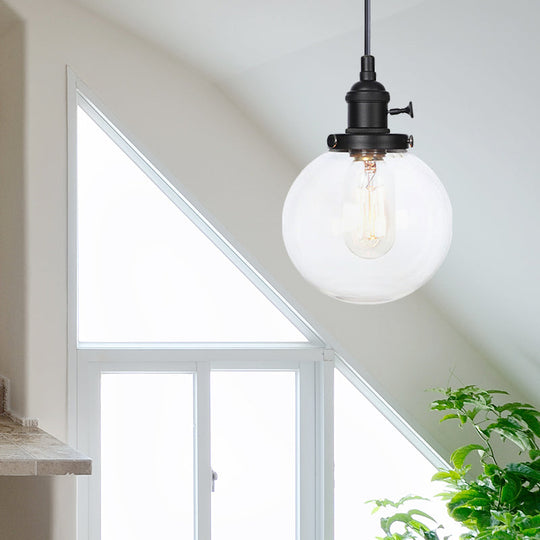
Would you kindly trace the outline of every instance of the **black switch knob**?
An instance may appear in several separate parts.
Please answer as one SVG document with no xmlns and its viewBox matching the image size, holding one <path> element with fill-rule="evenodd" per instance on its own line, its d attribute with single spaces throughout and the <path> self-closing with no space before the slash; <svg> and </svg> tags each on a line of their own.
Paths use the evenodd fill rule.
<svg viewBox="0 0 540 540">
<path fill-rule="evenodd" d="M 391 109 L 388 111 L 390 115 L 406 114 L 410 115 L 411 118 L 414 118 L 413 106 L 412 102 L 409 102 L 408 106 L 404 108 L 395 108 Z"/>
</svg>

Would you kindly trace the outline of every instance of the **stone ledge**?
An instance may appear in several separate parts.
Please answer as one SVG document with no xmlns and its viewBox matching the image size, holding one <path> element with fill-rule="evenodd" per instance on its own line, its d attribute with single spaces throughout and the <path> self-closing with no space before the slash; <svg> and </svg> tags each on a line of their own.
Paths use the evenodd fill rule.
<svg viewBox="0 0 540 540">
<path fill-rule="evenodd" d="M 0 476 L 42 476 L 65 475 L 90 475 L 92 471 L 92 460 L 85 456 L 39 428 L 36 419 L 19 417 L 12 412 L 9 407 L 9 380 L 0 376 Z"/>
<path fill-rule="evenodd" d="M 91 459 L 83 455 L 37 427 L 21 425 L 15 422 L 7 415 L 0 415 L 0 476 L 40 476 L 63 475 L 90 475 L 92 471 L 92 464 Z"/>
</svg>

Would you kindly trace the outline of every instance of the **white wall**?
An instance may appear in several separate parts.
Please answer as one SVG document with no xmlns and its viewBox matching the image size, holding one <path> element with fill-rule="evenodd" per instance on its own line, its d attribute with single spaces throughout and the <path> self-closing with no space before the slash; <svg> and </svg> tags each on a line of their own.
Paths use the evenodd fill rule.
<svg viewBox="0 0 540 540">
<path fill-rule="evenodd" d="M 18 413 L 38 417 L 43 427 L 63 439 L 66 435 L 67 297 L 66 247 L 67 199 L 66 130 L 66 64 L 70 66 L 114 113 L 114 119 L 151 159 L 224 226 L 247 257 L 262 267 L 286 295 L 289 291 L 310 319 L 350 357 L 362 375 L 397 409 L 439 449 L 453 447 L 451 436 L 441 430 L 426 409 L 431 397 L 423 389 L 446 384 L 453 368 L 463 381 L 509 387 L 479 354 L 419 295 L 385 306 L 361 307 L 343 304 L 320 295 L 302 280 L 286 257 L 280 234 L 281 206 L 289 184 L 299 171 L 273 147 L 258 129 L 215 88 L 156 48 L 73 5 L 57 0 L 6 0 L 23 18 L 25 35 L 24 112 L 25 153 L 23 170 L 24 189 L 7 190 L 1 213 L 13 203 L 24 205 L 15 232 L 0 246 L 7 251 L 1 258 L 7 261 L 13 249 L 25 271 L 24 276 L 12 275 L 0 287 L 24 298 L 23 319 L 14 324 L 15 333 L 24 337 L 24 347 L 2 335 L 2 367 L 13 378 Z M 39 538 L 74 539 L 74 480 L 61 479 L 48 483 L 43 496 L 32 507 L 48 524 L 48 533 Z M 26 533 L 19 527 L 18 540 L 37 538 L 29 525 Z M 23 230 L 25 253 L 20 253 L 16 241 Z M 30 486 L 17 483 L 21 495 Z M 0 139 L 0 152 L 7 152 Z"/>
<path fill-rule="evenodd" d="M 18 412 L 23 411 L 26 380 L 25 351 L 25 331 L 26 323 L 25 300 L 26 290 L 25 273 L 24 178 L 24 81 L 25 74 L 24 55 L 24 26 L 8 9 L 0 7 L 0 122 L 0 200 L 2 204 L 0 214 L 0 307 L 0 373 L 14 381 L 11 407 Z"/>
</svg>

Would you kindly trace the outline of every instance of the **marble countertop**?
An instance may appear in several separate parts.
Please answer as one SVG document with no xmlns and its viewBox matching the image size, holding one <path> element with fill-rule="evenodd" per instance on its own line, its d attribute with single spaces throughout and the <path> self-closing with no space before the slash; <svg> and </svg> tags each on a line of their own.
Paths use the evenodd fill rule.
<svg viewBox="0 0 540 540">
<path fill-rule="evenodd" d="M 92 463 L 90 459 L 54 437 L 37 427 L 26 427 L 14 421 L 7 415 L 0 415 L 0 476 L 40 476 L 63 475 L 91 475 Z"/>
</svg>

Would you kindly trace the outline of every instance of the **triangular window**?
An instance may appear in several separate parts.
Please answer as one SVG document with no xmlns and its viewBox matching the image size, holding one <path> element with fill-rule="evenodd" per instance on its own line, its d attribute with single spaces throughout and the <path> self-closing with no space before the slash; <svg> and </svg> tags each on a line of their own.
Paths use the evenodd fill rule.
<svg viewBox="0 0 540 540">
<path fill-rule="evenodd" d="M 77 129 L 78 269 L 78 334 L 80 343 L 277 343 L 308 343 L 308 338 L 282 313 L 288 311 L 273 294 L 270 288 L 263 293 L 231 260 L 224 240 L 219 249 L 193 222 L 189 213 L 196 212 L 168 182 L 157 175 L 150 175 L 118 145 L 130 145 L 109 123 L 92 112 L 89 104 L 87 110 L 78 109 Z M 262 280 L 250 267 L 246 271 L 261 284 Z"/>
</svg>

